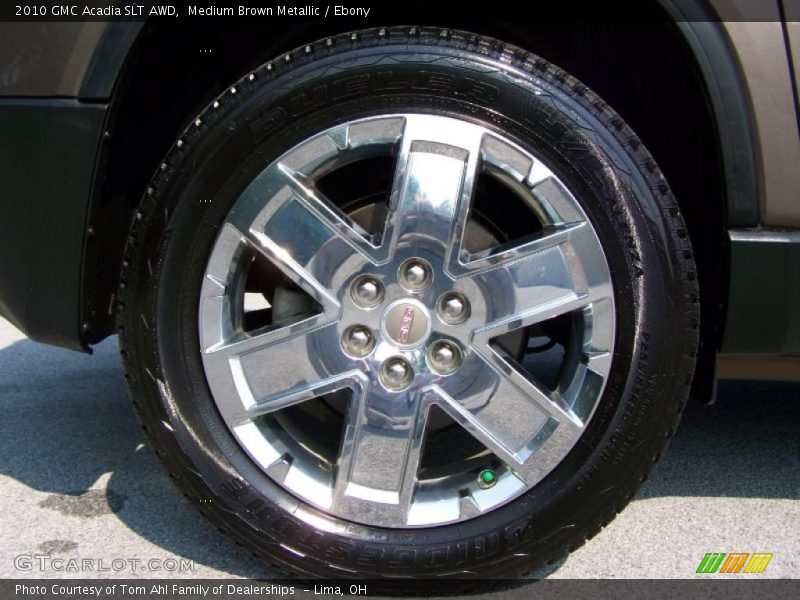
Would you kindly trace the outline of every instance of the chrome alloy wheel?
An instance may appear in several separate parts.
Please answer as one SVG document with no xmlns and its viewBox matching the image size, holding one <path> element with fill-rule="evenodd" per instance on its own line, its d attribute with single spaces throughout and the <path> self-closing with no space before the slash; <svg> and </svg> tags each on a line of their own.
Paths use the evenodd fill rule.
<svg viewBox="0 0 800 600">
<path fill-rule="evenodd" d="M 572 449 L 584 431 L 602 395 L 614 350 L 615 308 L 609 268 L 596 232 L 570 190 L 538 158 L 496 132 L 464 120 L 421 113 L 371 117 L 339 125 L 303 142 L 269 165 L 250 183 L 232 207 L 213 247 L 201 290 L 199 324 L 203 366 L 213 398 L 231 432 L 251 458 L 283 489 L 332 515 L 368 525 L 401 528 L 439 525 L 474 518 L 514 499 L 543 479 Z M 536 234 L 472 253 L 465 246 L 476 179 L 487 170 L 513 189 L 543 225 Z M 377 155 L 396 156 L 387 210 L 376 232 L 370 232 L 321 193 L 317 182 L 336 169 Z M 498 339 L 566 315 L 573 317 L 570 347 L 552 390 L 522 367 L 520 358 Z M 253 257 L 263 258 L 308 298 L 304 309 L 249 331 L 244 325 L 245 283 Z M 341 413 L 341 436 L 333 456 L 324 456 L 277 415 L 300 404 L 345 392 L 349 399 Z M 424 473 L 419 469 L 434 405 L 482 445 L 476 457 Z"/>
</svg>

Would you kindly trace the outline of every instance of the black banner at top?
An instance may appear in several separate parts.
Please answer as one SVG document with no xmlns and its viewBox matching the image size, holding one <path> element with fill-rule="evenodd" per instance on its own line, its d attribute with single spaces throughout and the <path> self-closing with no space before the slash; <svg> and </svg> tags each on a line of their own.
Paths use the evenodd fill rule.
<svg viewBox="0 0 800 600">
<path fill-rule="evenodd" d="M 624 0 L 548 0 L 472 2 L 453 0 L 433 1 L 340 0 L 336 2 L 275 2 L 268 0 L 201 0 L 192 2 L 141 0 L 59 0 L 33 0 L 29 2 L 9 0 L 0 4 L 0 22 L 32 22 L 141 21 L 167 19 L 179 22 L 222 20 L 277 20 L 290 24 L 297 21 L 336 20 L 361 20 L 366 25 L 427 23 L 435 21 L 443 23 L 482 20 L 553 22 L 582 21 L 610 22 L 614 21 L 641 22 L 665 20 L 676 21 L 778 21 L 786 18 L 780 2 L 789 3 L 794 0 L 735 0 Z"/>
</svg>

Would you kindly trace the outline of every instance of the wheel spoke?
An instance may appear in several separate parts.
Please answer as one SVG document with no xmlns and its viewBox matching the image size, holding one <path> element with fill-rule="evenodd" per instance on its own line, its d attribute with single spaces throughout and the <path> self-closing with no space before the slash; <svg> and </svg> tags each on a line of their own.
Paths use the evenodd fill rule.
<svg viewBox="0 0 800 600">
<path fill-rule="evenodd" d="M 329 360 L 323 364 L 318 358 L 320 353 L 338 352 L 338 345 L 335 326 L 329 325 L 311 332 L 306 326 L 287 334 L 285 328 L 210 348 L 203 354 L 204 366 L 222 413 L 232 426 L 313 398 L 330 391 L 341 388 L 343 380 L 351 380 L 354 376 L 343 359 L 338 363 Z"/>
<path fill-rule="evenodd" d="M 472 334 L 472 346 L 481 353 L 487 355 L 484 349 L 488 349 L 493 339 L 504 334 L 569 313 L 582 309 L 591 303 L 592 299 L 587 293 L 577 294 L 569 292 L 551 299 L 544 299 L 541 303 L 529 308 L 511 307 L 502 312 L 498 311 L 496 316 L 507 314 L 478 329 Z"/>
<path fill-rule="evenodd" d="M 534 256 L 547 250 L 558 247 L 570 242 L 575 234 L 584 226 L 586 222 L 579 221 L 557 225 L 551 225 L 530 239 L 512 247 L 479 255 L 474 259 L 456 266 L 451 266 L 454 276 L 477 276 L 496 269 L 506 267 L 514 263 Z"/>
<path fill-rule="evenodd" d="M 434 120 L 424 116 L 416 116 L 407 120 L 400 150 L 391 194 L 386 236 L 392 254 L 399 246 L 422 245 L 441 255 L 445 254 L 456 229 L 463 228 L 478 167 L 482 136 L 479 131 L 452 131 L 439 127 Z"/>
<path fill-rule="evenodd" d="M 377 518 L 406 521 L 417 480 L 417 473 L 421 456 L 427 409 L 422 403 L 373 388 L 369 392 L 369 404 L 362 398 L 350 405 L 338 464 L 334 488 L 334 507 L 344 513 L 363 511 L 365 505 L 370 505 Z"/>
<path fill-rule="evenodd" d="M 372 260 L 371 253 L 374 249 L 361 228 L 346 217 L 308 183 L 302 175 L 279 163 L 269 168 L 249 186 L 243 195 L 244 202 L 240 203 L 230 213 L 228 223 L 240 231 L 251 245 L 284 271 L 302 287 L 332 294 L 336 291 L 342 277 Z M 264 207 L 263 199 L 270 197 L 271 201 Z"/>
<path fill-rule="evenodd" d="M 583 424 L 555 393 L 549 392 L 502 363 L 490 364 L 474 353 L 468 359 L 469 377 L 453 377 L 437 389 L 442 408 L 453 418 L 513 469 L 528 483 L 536 473 L 536 465 L 530 463 L 544 445 L 571 445 L 583 431 Z"/>
<path fill-rule="evenodd" d="M 485 299 L 485 323 L 473 333 L 473 344 L 486 346 L 491 338 L 513 330 L 550 319 L 611 297 L 612 289 L 609 280 L 592 281 L 585 271 L 583 262 L 576 260 L 574 250 L 576 238 L 580 243 L 588 228 L 582 223 L 558 227 L 555 231 L 515 248 L 482 260 L 484 264 L 467 278 Z"/>
</svg>

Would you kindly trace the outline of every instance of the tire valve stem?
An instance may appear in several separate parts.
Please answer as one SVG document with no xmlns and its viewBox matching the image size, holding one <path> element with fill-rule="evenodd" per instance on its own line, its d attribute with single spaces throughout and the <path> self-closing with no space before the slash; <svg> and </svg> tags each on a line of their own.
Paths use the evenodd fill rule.
<svg viewBox="0 0 800 600">
<path fill-rule="evenodd" d="M 497 476 L 495 472 L 491 470 L 487 469 L 482 471 L 481 471 L 478 477 L 478 484 L 481 488 L 486 489 L 493 487 L 497 481 Z"/>
</svg>

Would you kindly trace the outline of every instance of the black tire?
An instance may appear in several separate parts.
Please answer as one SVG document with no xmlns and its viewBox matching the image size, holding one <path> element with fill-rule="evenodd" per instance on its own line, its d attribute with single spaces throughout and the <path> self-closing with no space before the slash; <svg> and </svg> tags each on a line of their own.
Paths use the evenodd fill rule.
<svg viewBox="0 0 800 600">
<path fill-rule="evenodd" d="M 143 429 L 171 476 L 205 516 L 247 550 L 286 573 L 303 577 L 513 578 L 566 556 L 607 525 L 634 495 L 668 445 L 687 399 L 698 341 L 698 292 L 690 243 L 674 197 L 652 157 L 618 115 L 585 86 L 547 62 L 507 44 L 466 33 L 415 28 L 395 28 L 347 34 L 304 47 L 250 73 L 227 90 L 190 125 L 168 154 L 145 194 L 130 233 L 121 276 L 119 330 L 129 388 Z M 617 341 L 611 374 L 602 400 L 581 440 L 551 474 L 520 498 L 485 515 L 450 526 L 403 530 L 381 529 L 342 521 L 288 496 L 253 464 L 229 433 L 208 390 L 198 350 L 197 309 L 200 281 L 220 222 L 254 170 L 308 136 L 343 119 L 387 109 L 454 114 L 503 130 L 547 159 L 562 178 L 580 192 L 582 204 L 598 232 L 610 266 L 616 294 Z M 283 548 L 282 542 L 302 553 L 302 557 Z"/>
</svg>

